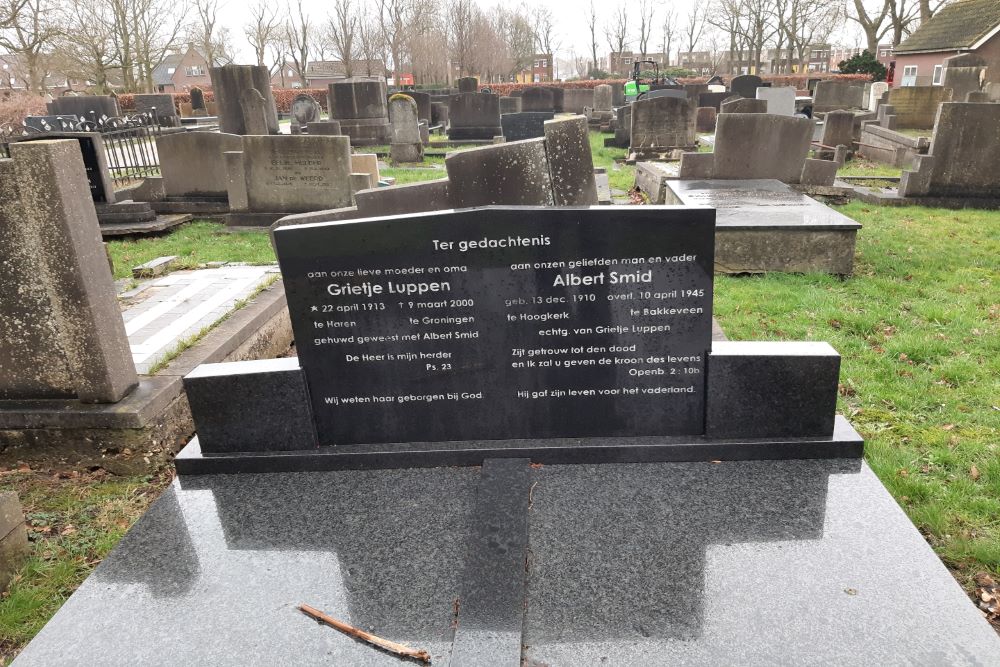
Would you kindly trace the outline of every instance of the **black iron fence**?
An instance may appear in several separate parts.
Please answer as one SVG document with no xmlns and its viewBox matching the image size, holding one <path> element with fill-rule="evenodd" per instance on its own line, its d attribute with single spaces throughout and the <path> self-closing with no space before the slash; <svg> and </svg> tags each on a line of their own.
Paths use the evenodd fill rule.
<svg viewBox="0 0 1000 667">
<path fill-rule="evenodd" d="M 161 174 L 156 147 L 156 138 L 162 133 L 154 108 L 149 112 L 120 117 L 106 117 L 83 119 L 73 116 L 40 116 L 27 118 L 19 127 L 0 128 L 0 157 L 9 157 L 9 146 L 12 142 L 46 138 L 74 138 L 74 135 L 100 134 L 107 169 L 116 186 L 123 186 L 134 180 Z"/>
</svg>

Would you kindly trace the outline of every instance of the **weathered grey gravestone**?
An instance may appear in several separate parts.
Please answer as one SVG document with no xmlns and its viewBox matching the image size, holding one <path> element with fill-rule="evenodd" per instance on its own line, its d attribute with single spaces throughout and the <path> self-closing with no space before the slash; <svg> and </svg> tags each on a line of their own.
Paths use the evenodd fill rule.
<svg viewBox="0 0 1000 667">
<path fill-rule="evenodd" d="M 594 110 L 598 112 L 608 112 L 612 111 L 612 87 L 607 84 L 600 84 L 594 88 Z"/>
<path fill-rule="evenodd" d="M 564 95 L 562 89 L 542 86 L 537 86 L 525 89 L 520 96 L 521 100 L 521 108 L 522 112 L 553 112 L 557 113 L 563 111 Z"/>
<path fill-rule="evenodd" d="M 952 89 L 952 100 L 957 102 L 964 101 L 969 92 L 979 92 L 982 88 L 986 72 L 986 61 L 971 52 L 946 58 L 943 62 L 942 81 L 943 87 Z"/>
<path fill-rule="evenodd" d="M 544 139 L 531 139 L 448 153 L 445 163 L 450 183 L 449 194 L 452 204 L 456 208 L 499 204 L 514 205 L 535 205 L 550 206 L 554 204 L 551 178 Z M 468 93 L 457 97 L 469 97 Z"/>
<path fill-rule="evenodd" d="M 199 87 L 195 86 L 190 89 L 189 93 L 191 101 L 192 116 L 207 116 L 207 111 L 203 90 Z"/>
<path fill-rule="evenodd" d="M 52 115 L 73 115 L 89 120 L 96 120 L 103 116 L 116 117 L 121 115 L 117 98 L 110 96 L 60 96 L 47 103 L 48 112 Z"/>
<path fill-rule="evenodd" d="M 506 141 L 515 141 L 540 137 L 544 136 L 544 122 L 554 119 L 554 113 L 541 111 L 525 112 L 501 114 L 501 123 L 503 135 Z"/>
<path fill-rule="evenodd" d="M 813 108 L 814 112 L 823 112 L 841 109 L 848 109 L 863 108 L 867 101 L 864 97 L 864 86 L 855 82 L 838 80 L 824 80 L 818 82 L 815 90 Z"/>
<path fill-rule="evenodd" d="M 223 153 L 242 150 L 241 137 L 233 134 L 208 132 L 182 132 L 157 137 L 156 143 L 165 193 L 170 197 L 224 197 L 227 193 L 227 170 Z"/>
<path fill-rule="evenodd" d="M 422 121 L 430 121 L 432 116 L 431 99 L 431 95 L 425 92 L 407 90 L 402 93 L 413 99 L 417 106 L 418 119 Z"/>
<path fill-rule="evenodd" d="M 630 151 L 640 157 L 647 155 L 660 154 L 679 148 L 692 148 L 696 143 L 696 108 L 697 100 L 681 99 L 673 97 L 656 97 L 651 99 L 639 99 L 631 105 L 631 132 Z"/>
<path fill-rule="evenodd" d="M 706 133 L 710 133 L 715 132 L 717 112 L 714 107 L 697 107 L 696 128 L 697 132 Z"/>
<path fill-rule="evenodd" d="M 941 86 L 905 86 L 888 89 L 888 104 L 894 108 L 896 119 L 896 128 L 901 129 L 932 129 L 940 106 L 943 102 L 950 102 L 954 100 L 951 89 Z"/>
<path fill-rule="evenodd" d="M 810 119 L 767 114 L 724 113 L 718 115 L 714 153 L 683 153 L 680 167 L 680 178 L 751 179 L 776 179 L 786 183 L 799 183 L 802 175 L 812 138 L 813 124 Z"/>
<path fill-rule="evenodd" d="M 882 81 L 871 83 L 867 103 L 867 110 L 872 111 L 877 111 L 878 104 L 882 97 L 888 90 L 888 83 Z"/>
<path fill-rule="evenodd" d="M 342 133 L 339 121 L 334 120 L 310 122 L 307 127 L 309 135 L 341 135 Z"/>
<path fill-rule="evenodd" d="M 478 80 L 474 77 L 462 77 L 457 80 L 458 93 L 474 93 L 478 91 Z"/>
<path fill-rule="evenodd" d="M 948 102 L 941 105 L 931 142 L 930 155 L 916 157 L 916 171 L 903 171 L 899 193 L 904 196 L 934 196 L 1000 198 L 1000 170 L 996 169 L 1000 161 L 1000 105 L 989 103 L 980 104 Z"/>
<path fill-rule="evenodd" d="M 328 107 L 330 119 L 339 121 L 344 134 L 350 137 L 352 145 L 358 146 L 381 145 L 389 142 L 390 134 L 385 84 L 381 81 L 364 80 L 332 83 L 328 87 Z"/>
<path fill-rule="evenodd" d="M 393 162 L 400 163 L 423 162 L 423 144 L 420 136 L 417 104 L 413 98 L 403 94 L 393 94 L 389 100 L 389 113 L 392 135 L 390 149 L 390 156 Z"/>
<path fill-rule="evenodd" d="M 851 149 L 853 140 L 853 131 L 855 116 L 851 111 L 838 110 L 829 112 L 825 115 L 823 131 L 821 142 L 824 146 L 835 148 L 840 145 L 844 145 Z"/>
<path fill-rule="evenodd" d="M 544 136 L 552 183 L 554 203 L 557 206 L 589 206 L 598 204 L 598 196 L 589 139 L 588 123 L 585 117 L 578 116 L 562 117 L 544 122 Z"/>
<path fill-rule="evenodd" d="M 755 98 L 757 89 L 763 82 L 759 76 L 753 75 L 741 75 L 733 78 L 730 84 L 730 91 L 745 98 Z"/>
<path fill-rule="evenodd" d="M 768 113 L 768 101 L 764 99 L 736 98 L 723 102 L 720 106 L 720 113 Z"/>
<path fill-rule="evenodd" d="M 155 110 L 156 118 L 161 124 L 170 125 L 176 125 L 177 112 L 175 108 L 172 95 L 168 93 L 161 94 L 138 94 L 134 95 L 134 101 L 135 111 L 139 113 L 151 113 Z"/>
<path fill-rule="evenodd" d="M 452 97 L 449 103 L 448 112 L 449 121 L 448 136 L 450 140 L 490 140 L 502 134 L 502 128 L 500 119 L 499 96 L 491 93 L 462 93 Z"/>
<path fill-rule="evenodd" d="M 0 247 L 4 248 L 0 268 L 0 399 L 76 398 L 86 403 L 113 403 L 123 399 L 138 383 L 94 206 L 91 199 L 78 142 L 70 140 L 44 140 L 11 144 L 11 160 L 0 160 Z"/>
<path fill-rule="evenodd" d="M 759 87 L 756 92 L 756 99 L 763 100 L 767 102 L 767 109 L 766 113 L 790 116 L 795 113 L 795 106 L 796 90 L 792 87 Z"/>
<path fill-rule="evenodd" d="M 506 96 L 501 96 L 499 100 L 501 115 L 521 112 L 522 106 L 522 102 L 520 97 Z"/>
<path fill-rule="evenodd" d="M 249 134 L 245 126 L 241 93 L 246 89 L 255 88 L 264 99 L 264 108 L 266 131 L 260 134 L 275 134 L 279 132 L 277 112 L 270 84 L 270 74 L 267 66 L 247 65 L 226 65 L 222 67 L 210 67 L 210 73 L 221 132 L 241 135 Z"/>
<path fill-rule="evenodd" d="M 280 136 L 247 136 L 243 138 L 243 156 L 248 208 L 250 212 L 273 213 L 291 213 L 350 206 L 352 199 L 350 178 L 351 170 L 350 142 L 346 136 Z"/>
<path fill-rule="evenodd" d="M 594 106 L 594 89 L 576 88 L 574 89 L 560 89 L 563 97 L 562 102 L 562 111 L 565 113 L 584 114 L 586 109 Z"/>
<path fill-rule="evenodd" d="M 311 123 L 320 121 L 322 109 L 320 105 L 311 95 L 305 94 L 298 94 L 293 101 L 291 107 L 292 121 L 301 126 L 307 126 Z"/>
<path fill-rule="evenodd" d="M 267 102 L 258 89 L 250 87 L 240 91 L 239 101 L 243 119 L 243 130 L 245 135 L 264 135 L 268 134 L 266 106 Z"/>
</svg>

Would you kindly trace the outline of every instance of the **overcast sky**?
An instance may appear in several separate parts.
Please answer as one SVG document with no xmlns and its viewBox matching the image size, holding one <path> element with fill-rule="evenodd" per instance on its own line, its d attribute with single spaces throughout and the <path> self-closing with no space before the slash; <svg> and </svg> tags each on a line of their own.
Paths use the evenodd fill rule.
<svg viewBox="0 0 1000 667">
<path fill-rule="evenodd" d="M 559 47 L 555 57 L 567 59 L 573 54 L 584 56 L 590 54 L 590 40 L 588 24 L 589 0 L 531 0 L 527 7 L 544 6 L 551 10 L 556 20 L 556 42 Z M 236 62 L 250 63 L 253 59 L 253 53 L 243 35 L 243 26 L 247 20 L 246 0 L 220 0 L 220 18 L 232 33 Z M 685 23 L 684 18 L 695 1 L 703 3 L 708 0 L 653 0 L 657 8 L 650 50 L 659 51 L 662 41 L 662 26 L 665 9 L 669 6 L 677 12 L 681 26 Z M 598 9 L 598 56 L 606 56 L 610 49 L 603 34 L 603 25 L 612 15 L 621 2 L 638 13 L 639 0 L 599 0 L 594 4 Z M 314 20 L 325 23 L 326 18 L 332 10 L 332 3 L 328 0 L 304 0 L 303 5 Z M 833 41 L 837 44 L 852 46 L 861 44 L 857 27 L 852 25 L 845 30 L 839 32 Z M 630 17 L 630 31 L 633 35 L 631 49 L 637 47 L 638 15 L 634 13 Z M 499 3 L 486 0 L 476 0 L 481 7 L 487 9 Z M 286 2 L 290 11 L 292 4 L 290 0 L 275 0 L 279 2 Z M 374 0 L 359 0 L 360 3 L 374 4 Z M 570 72 L 563 72 L 561 76 L 569 76 Z M 675 46 L 670 50 L 676 54 L 677 50 Z"/>
</svg>

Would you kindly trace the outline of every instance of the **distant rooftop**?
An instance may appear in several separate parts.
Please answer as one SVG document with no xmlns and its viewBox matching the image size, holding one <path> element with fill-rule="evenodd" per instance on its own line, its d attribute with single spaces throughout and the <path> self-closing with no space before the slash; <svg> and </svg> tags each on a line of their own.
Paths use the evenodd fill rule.
<svg viewBox="0 0 1000 667">
<path fill-rule="evenodd" d="M 1000 0 L 959 0 L 941 8 L 933 17 L 922 24 L 893 51 L 897 54 L 916 52 L 966 50 L 976 48 L 981 42 L 1000 31 Z"/>
</svg>

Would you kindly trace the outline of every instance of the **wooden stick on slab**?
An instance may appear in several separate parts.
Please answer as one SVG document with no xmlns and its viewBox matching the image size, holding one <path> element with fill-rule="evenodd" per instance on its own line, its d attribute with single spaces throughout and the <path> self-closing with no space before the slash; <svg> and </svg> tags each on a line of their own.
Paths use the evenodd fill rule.
<svg viewBox="0 0 1000 667">
<path fill-rule="evenodd" d="M 399 656 L 418 660 L 429 665 L 431 661 L 430 655 L 425 651 L 412 649 L 404 645 L 384 639 L 338 620 L 308 605 L 303 604 L 299 606 L 299 610 L 318 621 L 341 631 L 348 635 L 362 640 Z"/>
</svg>

